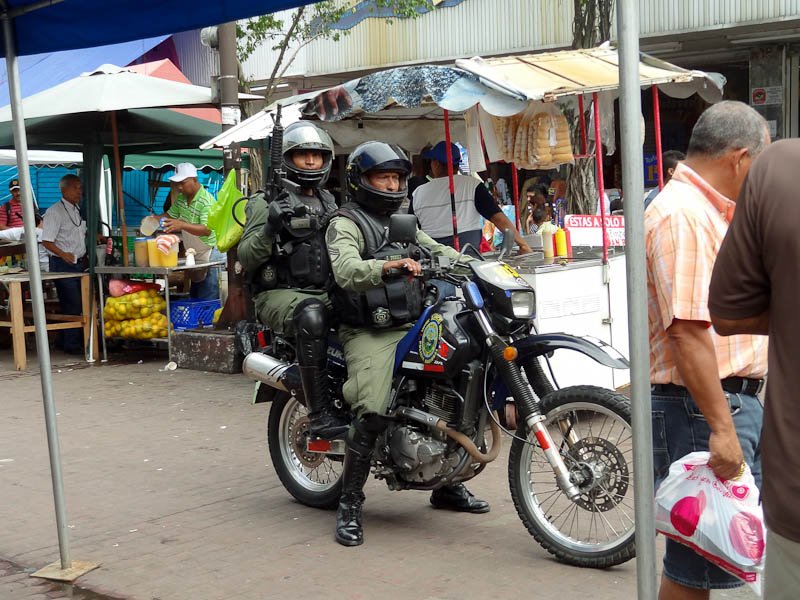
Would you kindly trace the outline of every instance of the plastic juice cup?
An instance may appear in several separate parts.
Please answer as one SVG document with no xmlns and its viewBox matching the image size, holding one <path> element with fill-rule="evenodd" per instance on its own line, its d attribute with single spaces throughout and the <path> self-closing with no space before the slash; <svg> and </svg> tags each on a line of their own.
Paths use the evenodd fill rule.
<svg viewBox="0 0 800 600">
<path fill-rule="evenodd" d="M 169 254 L 165 255 L 157 250 L 161 262 L 161 266 L 166 267 L 176 267 L 178 263 L 178 255 L 179 245 L 175 244 L 171 246 Z"/>
<path fill-rule="evenodd" d="M 164 255 L 159 251 L 156 244 L 156 240 L 152 238 L 148 238 L 146 241 L 147 249 L 147 253 L 150 267 L 159 267 L 163 266 L 161 260 Z"/>
<path fill-rule="evenodd" d="M 137 237 L 135 240 L 134 250 L 136 266 L 149 266 L 148 245 L 148 238 L 142 237 Z"/>
</svg>

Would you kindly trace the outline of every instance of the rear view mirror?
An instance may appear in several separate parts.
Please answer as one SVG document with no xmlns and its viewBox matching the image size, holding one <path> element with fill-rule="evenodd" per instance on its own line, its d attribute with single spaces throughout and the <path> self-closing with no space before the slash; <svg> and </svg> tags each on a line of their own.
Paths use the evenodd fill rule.
<svg viewBox="0 0 800 600">
<path fill-rule="evenodd" d="M 417 219 L 415 215 L 405 214 L 394 214 L 390 216 L 389 233 L 389 243 L 411 243 L 416 241 L 417 223 Z"/>
</svg>

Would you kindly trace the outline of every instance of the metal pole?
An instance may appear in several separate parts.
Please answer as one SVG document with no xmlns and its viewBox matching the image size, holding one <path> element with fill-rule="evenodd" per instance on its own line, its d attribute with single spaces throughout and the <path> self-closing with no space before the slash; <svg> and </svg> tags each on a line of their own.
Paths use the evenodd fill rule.
<svg viewBox="0 0 800 600">
<path fill-rule="evenodd" d="M 451 141 L 449 117 L 449 111 L 445 109 L 443 112 L 444 122 L 445 140 L 447 148 L 447 167 L 449 186 L 450 201 L 452 214 L 453 240 L 453 248 L 460 251 L 460 245 L 458 233 L 454 185 L 454 171 L 451 153 Z"/>
<path fill-rule="evenodd" d="M 520 225 L 519 202 L 519 197 L 518 174 L 516 163 L 512 161 L 511 166 L 512 176 L 511 174 L 512 186 L 512 199 L 515 212 L 515 228 L 521 233 Z"/>
<path fill-rule="evenodd" d="M 657 84 L 651 87 L 652 93 L 652 104 L 654 120 L 655 143 L 658 177 L 658 184 L 660 191 L 664 186 L 664 179 L 662 153 L 662 139 L 661 132 L 660 109 L 659 93 Z"/>
<path fill-rule="evenodd" d="M 219 96 L 222 119 L 222 132 L 226 131 L 239 123 L 241 115 L 238 94 L 238 65 L 236 51 L 236 22 L 230 22 L 218 26 L 218 52 L 220 65 L 219 88 Z M 240 320 L 253 320 L 253 304 L 244 285 L 244 274 L 240 268 L 237 274 L 238 244 L 226 252 L 227 267 L 228 295 L 217 325 L 218 329 L 230 327 Z M 226 177 L 231 170 L 237 169 L 237 186 L 239 182 L 240 149 L 238 144 L 233 144 L 224 148 L 223 156 L 224 163 L 223 172 Z"/>
<path fill-rule="evenodd" d="M 653 470 L 647 305 L 645 299 L 647 294 L 643 219 L 643 153 L 640 135 L 641 93 L 639 76 L 638 5 L 637 0 L 617 0 L 617 22 L 619 46 L 621 147 L 623 187 L 627 199 L 625 211 L 626 259 L 628 318 L 631 376 L 633 449 L 636 471 L 634 480 L 637 564 L 637 599 L 642 600 L 656 600 L 656 572 L 653 488 Z"/>
<path fill-rule="evenodd" d="M 55 509 L 61 565 L 62 569 L 70 569 L 71 563 L 66 508 L 65 504 L 56 414 L 53 397 L 50 356 L 47 335 L 40 267 L 38 259 L 38 244 L 36 234 L 31 182 L 28 159 L 28 148 L 21 101 L 18 60 L 16 55 L 14 26 L 10 18 L 4 14 L 3 21 L 8 79 L 12 113 L 14 137 L 21 190 L 26 250 L 33 310 L 37 351 L 41 374 L 41 381 Z"/>
<path fill-rule="evenodd" d="M 603 265 L 607 265 L 608 261 L 608 248 L 609 242 L 607 233 L 606 214 L 604 199 L 605 195 L 604 180 L 604 175 L 602 159 L 602 149 L 599 105 L 597 92 L 593 92 L 593 99 L 594 130 L 595 138 L 595 152 L 596 174 L 600 213 L 601 220 L 602 240 L 602 257 Z"/>
</svg>

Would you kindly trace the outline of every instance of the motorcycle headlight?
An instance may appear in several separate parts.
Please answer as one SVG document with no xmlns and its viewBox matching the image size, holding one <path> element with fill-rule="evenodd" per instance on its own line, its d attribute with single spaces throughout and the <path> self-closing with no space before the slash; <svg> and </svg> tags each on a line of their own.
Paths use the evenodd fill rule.
<svg viewBox="0 0 800 600">
<path fill-rule="evenodd" d="M 535 313 L 535 294 L 531 291 L 520 290 L 522 291 L 512 291 L 510 296 L 512 310 L 514 318 L 523 319 L 529 319 L 534 317 Z"/>
</svg>

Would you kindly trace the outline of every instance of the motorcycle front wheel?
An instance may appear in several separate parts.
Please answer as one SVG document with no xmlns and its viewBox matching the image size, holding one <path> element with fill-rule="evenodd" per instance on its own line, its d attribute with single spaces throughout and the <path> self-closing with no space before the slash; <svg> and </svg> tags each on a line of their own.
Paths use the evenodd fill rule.
<svg viewBox="0 0 800 600">
<path fill-rule="evenodd" d="M 286 394 L 282 394 L 272 402 L 268 420 L 268 445 L 273 467 L 281 482 L 290 494 L 301 503 L 314 508 L 333 509 L 338 505 L 341 489 L 341 476 L 343 463 L 340 457 L 308 452 L 306 448 L 309 420 L 307 408 L 295 398 Z"/>
<path fill-rule="evenodd" d="M 581 494 L 571 501 L 557 485 L 554 473 L 535 437 L 529 434 L 526 440 L 514 438 L 509 457 L 509 481 L 514 505 L 525 526 L 540 545 L 562 562 L 580 567 L 605 568 L 626 562 L 635 556 L 633 484 L 634 473 L 630 402 L 624 395 L 596 386 L 574 386 L 554 391 L 541 399 L 541 411 L 550 434 Z"/>
</svg>

